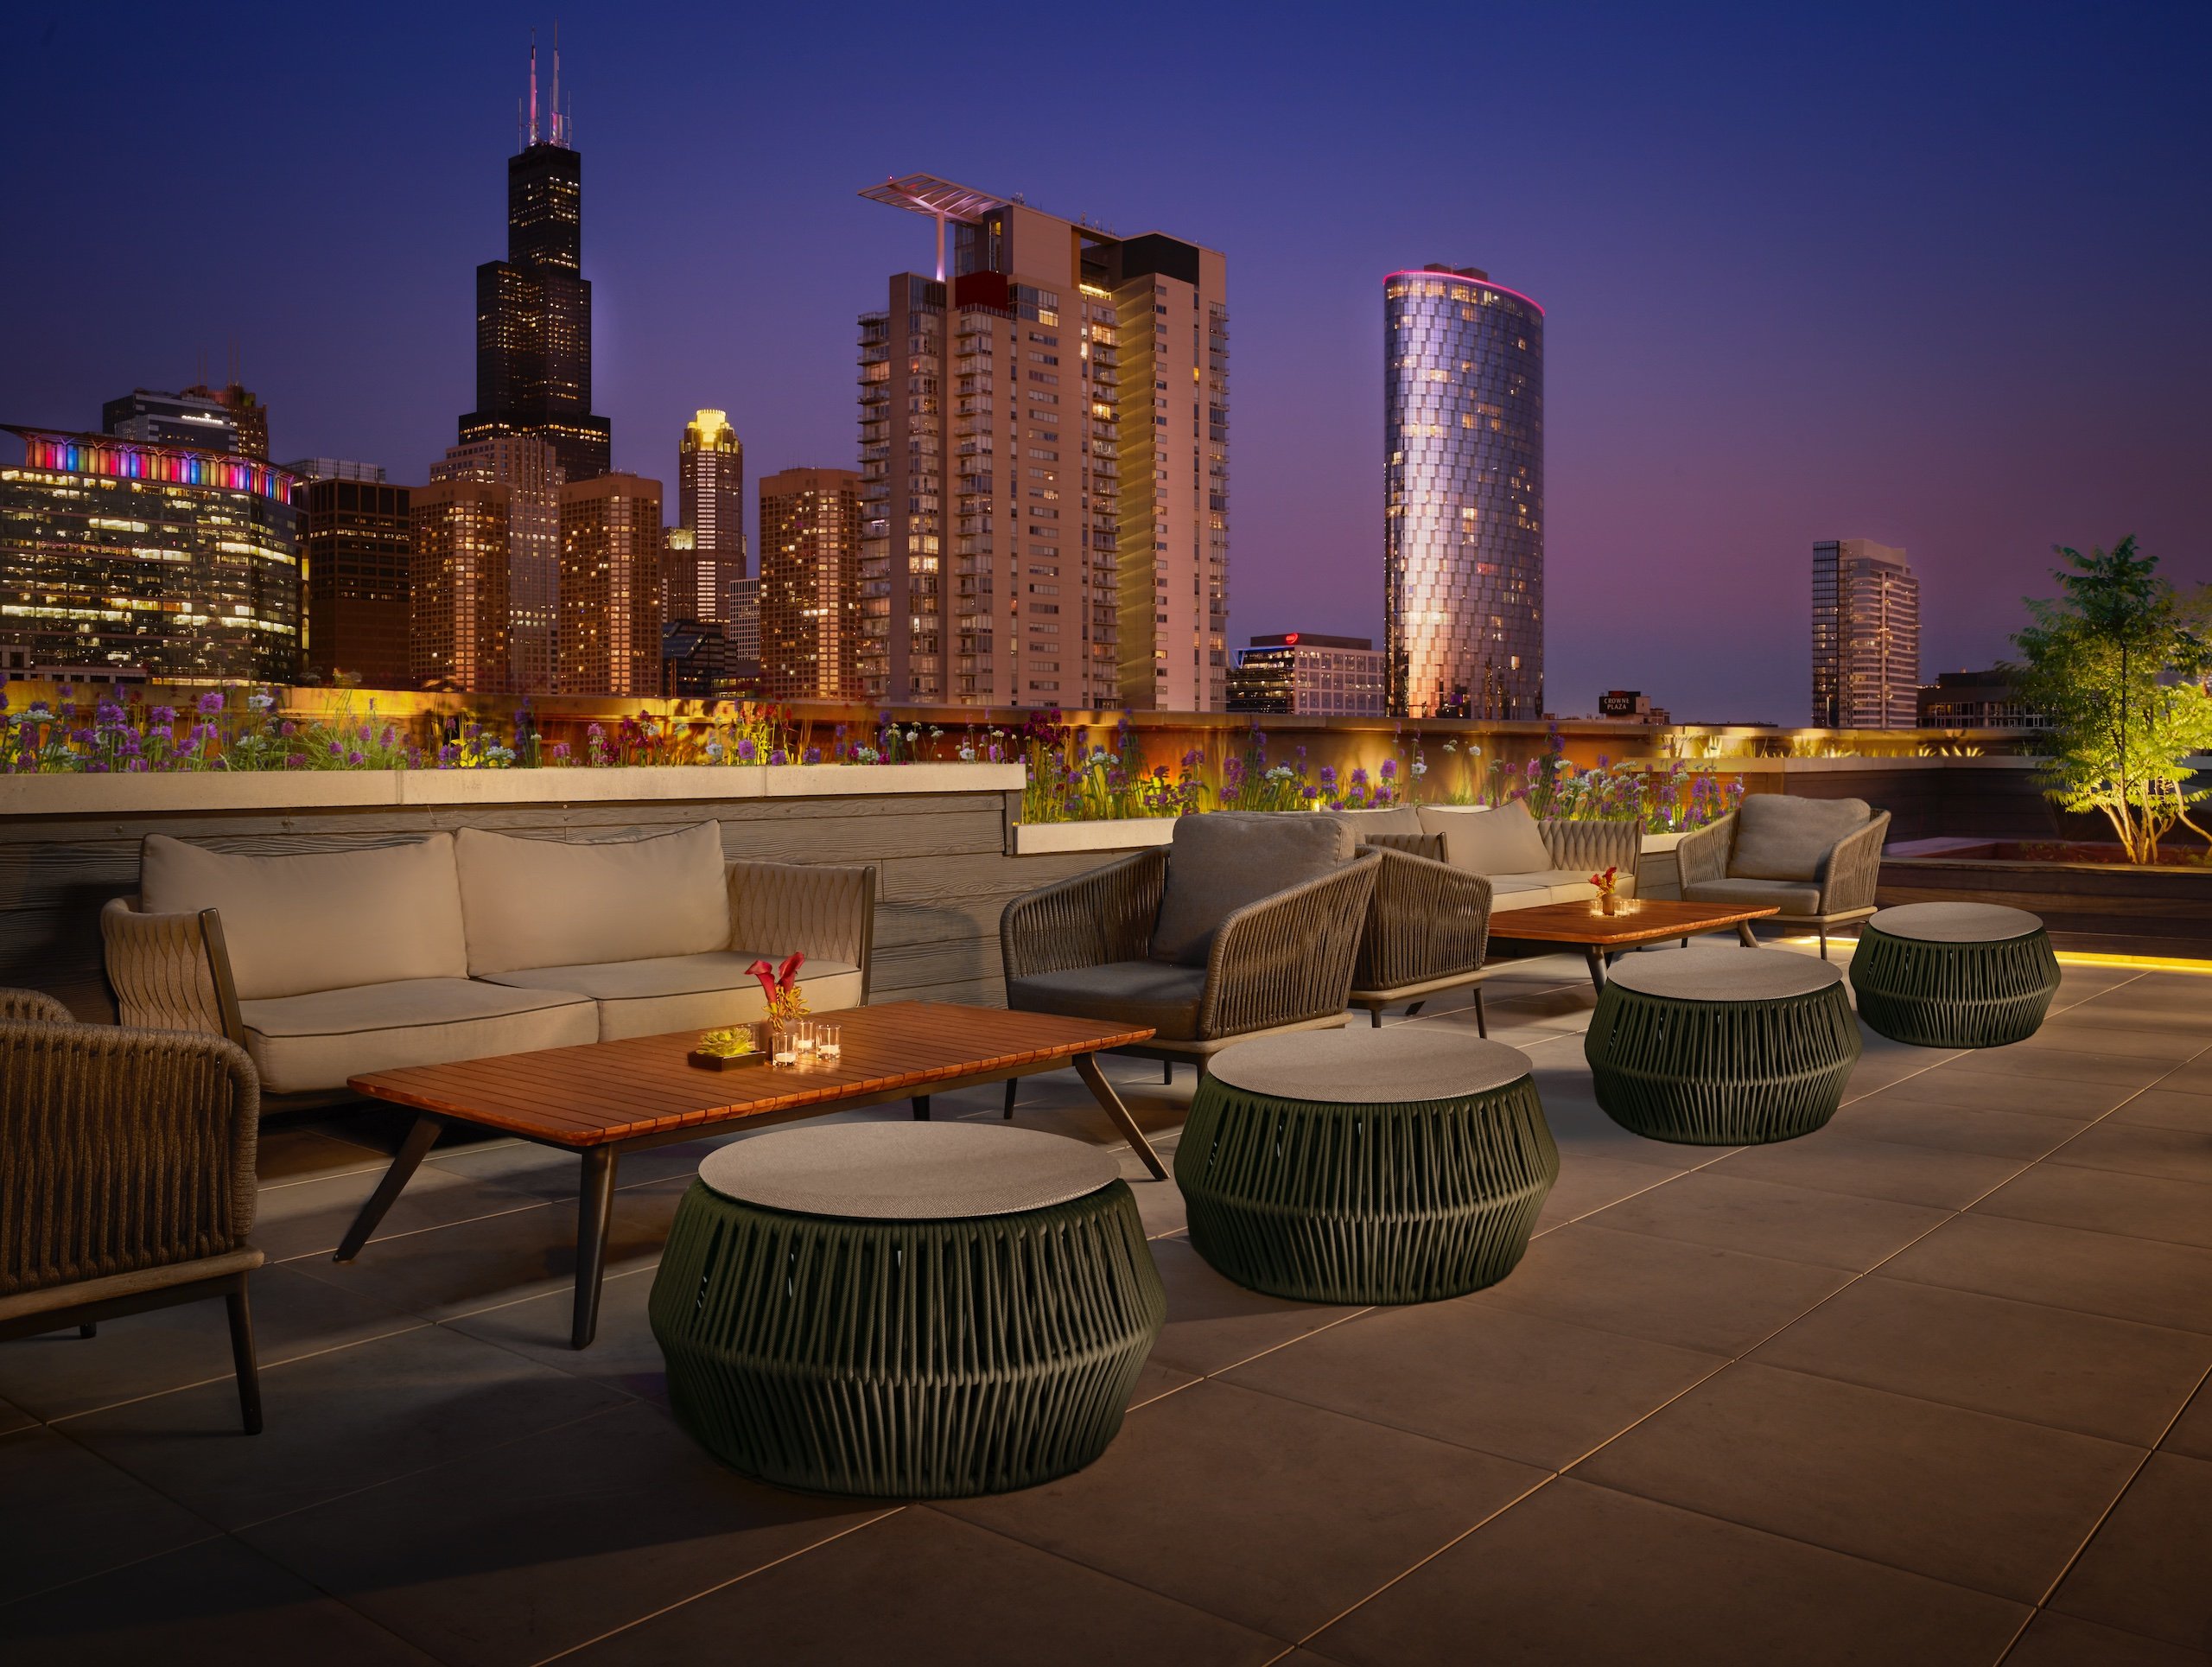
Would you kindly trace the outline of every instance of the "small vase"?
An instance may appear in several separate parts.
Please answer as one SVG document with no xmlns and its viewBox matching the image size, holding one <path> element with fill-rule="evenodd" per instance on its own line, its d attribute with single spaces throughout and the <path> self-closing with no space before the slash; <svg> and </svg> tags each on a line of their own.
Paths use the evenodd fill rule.
<svg viewBox="0 0 2212 1667">
<path fill-rule="evenodd" d="M 1626 900 L 1616 892 L 1608 892 L 1600 894 L 1598 900 L 1599 912 L 1605 915 L 1612 916 L 1625 913 Z"/>
</svg>

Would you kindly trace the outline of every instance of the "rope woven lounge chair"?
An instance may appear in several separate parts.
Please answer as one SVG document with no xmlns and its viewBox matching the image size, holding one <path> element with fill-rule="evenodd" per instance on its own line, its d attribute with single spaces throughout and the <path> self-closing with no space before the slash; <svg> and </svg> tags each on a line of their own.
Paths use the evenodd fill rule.
<svg viewBox="0 0 2212 1667">
<path fill-rule="evenodd" d="M 263 1423 L 246 1282 L 264 1257 L 247 1241 L 255 1218 L 258 1084 L 245 1051 L 219 1037 L 76 1023 L 59 1003 L 29 991 L 0 992 L 0 1341 L 76 1327 L 89 1339 L 100 1320 L 219 1296 L 226 1299 L 244 1429 L 257 1435 Z"/>
<path fill-rule="evenodd" d="M 1856 799 L 1818 799 L 1779 794 L 1748 797 L 1737 811 L 1682 838 L 1677 847 L 1682 898 L 1690 901 L 1776 905 L 1777 925 L 1815 929 L 1822 958 L 1827 959 L 1829 932 L 1837 926 L 1863 921 L 1874 914 L 1882 854 L 1891 817 Z M 1748 923 L 1738 929 L 1747 947 L 1756 941 Z"/>
</svg>

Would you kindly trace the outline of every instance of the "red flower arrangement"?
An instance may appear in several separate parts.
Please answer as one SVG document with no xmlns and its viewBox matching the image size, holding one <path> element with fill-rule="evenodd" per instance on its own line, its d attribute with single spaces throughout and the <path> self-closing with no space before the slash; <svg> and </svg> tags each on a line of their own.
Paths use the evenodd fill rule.
<svg viewBox="0 0 2212 1667">
<path fill-rule="evenodd" d="M 1588 882 L 1594 886 L 1601 897 L 1609 897 L 1614 894 L 1617 888 L 1618 870 L 1617 865 L 1609 867 L 1601 873 L 1591 875 Z"/>
<path fill-rule="evenodd" d="M 805 958 L 802 952 L 793 951 L 778 968 L 764 958 L 754 962 L 747 970 L 762 984 L 771 1021 L 779 1027 L 787 1027 L 810 1011 L 797 975 Z"/>
</svg>

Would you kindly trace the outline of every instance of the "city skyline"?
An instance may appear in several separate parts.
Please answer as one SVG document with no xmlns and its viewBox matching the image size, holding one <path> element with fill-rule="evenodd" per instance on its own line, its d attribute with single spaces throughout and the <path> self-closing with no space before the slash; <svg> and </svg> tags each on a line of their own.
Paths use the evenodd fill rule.
<svg viewBox="0 0 2212 1667">
<path fill-rule="evenodd" d="M 2212 329 L 2190 300 L 2208 237 L 2200 215 L 2171 213 L 2207 159 L 2207 118 L 2178 89 L 2206 40 L 2201 22 L 2040 16 L 1993 36 L 1945 18 L 1910 41 L 1881 26 L 1850 35 L 1745 13 L 1658 26 L 1592 15 L 1530 19 L 1515 76 L 1483 85 L 1484 143 L 1429 154 L 1381 143 L 1380 107 L 1440 88 L 1480 21 L 1434 22 L 1435 61 L 1371 75 L 1380 43 L 1345 18 L 1282 39 L 1242 26 L 1199 30 L 1242 67 L 1228 122 L 1188 101 L 1194 69 L 1154 71 L 1161 118 L 1126 167 L 1007 141 L 1006 121 L 954 119 L 906 92 L 856 134 L 784 88 L 816 41 L 792 20 L 764 20 L 741 35 L 762 92 L 715 147 L 759 161 L 717 174 L 710 236 L 680 214 L 703 81 L 664 51 L 666 29 L 563 16 L 564 73 L 590 177 L 596 409 L 613 422 L 615 467 L 669 480 L 668 432 L 699 406 L 727 408 L 761 472 L 850 461 L 850 318 L 879 300 L 881 272 L 916 264 L 915 235 L 852 197 L 857 186 L 912 167 L 1020 191 L 1043 209 L 1175 229 L 1238 262 L 1236 523 L 1230 648 L 1268 631 L 1333 627 L 1381 635 L 1381 368 L 1370 298 L 1382 273 L 1431 259 L 1478 264 L 1542 297 L 1550 315 L 1547 544 L 1549 704 L 1585 712 L 1606 687 L 1639 687 L 1685 716 L 1791 719 L 1802 704 L 1806 544 L 1836 529 L 1913 550 L 1924 582 L 1924 673 L 1985 664 L 2004 651 L 2022 592 L 2047 592 L 2050 543 L 2105 544 L 2133 530 L 2183 582 L 2206 579 L 2205 417 L 2192 392 L 2212 355 Z M 136 234 L 194 258 L 152 285 L 88 260 L 65 181 L 130 148 L 66 119 L 70 99 L 147 98 L 213 60 L 213 48 L 150 9 L 110 41 L 63 18 L 26 32 L 0 127 L 20 143 L 15 212 L 35 232 L 0 284 L 18 320 L 66 294 L 104 328 L 16 332 L 0 372 L 0 413 L 79 431 L 119 388 L 181 386 L 227 343 L 271 415 L 273 455 L 358 457 L 419 484 L 470 403 L 467 270 L 485 258 L 529 27 L 552 20 L 507 9 L 454 20 L 428 59 L 407 12 L 346 32 L 347 51 L 302 86 L 249 29 L 224 44 L 225 74 L 267 80 L 272 198 L 300 222 L 284 245 L 234 241 L 193 196 L 132 203 Z M 365 259 L 341 196 L 304 188 L 332 171 L 407 182 L 408 207 Z M 1726 595 L 1753 622 L 1728 657 L 1681 654 L 1700 595 Z M 2088 115 L 2124 89 L 2133 116 L 2123 135 Z M 1859 120 L 1837 131 L 1817 111 L 1847 89 Z"/>
</svg>

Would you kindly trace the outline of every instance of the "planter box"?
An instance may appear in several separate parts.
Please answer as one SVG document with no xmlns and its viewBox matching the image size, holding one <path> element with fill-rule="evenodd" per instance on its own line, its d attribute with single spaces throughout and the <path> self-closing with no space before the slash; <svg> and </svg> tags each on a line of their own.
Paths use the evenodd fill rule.
<svg viewBox="0 0 2212 1667">
<path fill-rule="evenodd" d="M 1675 851 L 1684 832 L 1645 833 L 1637 868 L 1637 896 L 1662 900 L 1678 900 L 1681 896 L 1679 867 Z"/>
<path fill-rule="evenodd" d="M 1877 900 L 1885 907 L 1927 901 L 1965 900 L 2017 907 L 2040 916 L 2063 947 L 2092 952 L 2212 958 L 2212 870 L 2137 868 L 2133 866 L 2007 861 L 1948 855 L 1885 856 Z"/>
<path fill-rule="evenodd" d="M 1014 824 L 1010 825 L 1008 855 L 1025 856 L 1087 852 L 1111 853 L 1166 844 L 1171 841 L 1176 817 Z"/>
</svg>

